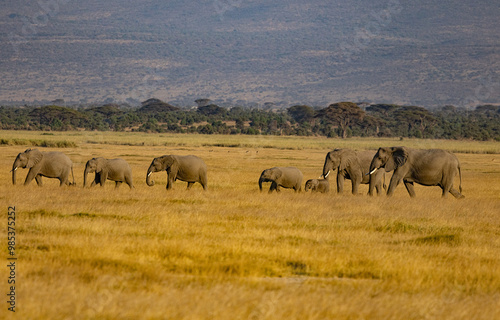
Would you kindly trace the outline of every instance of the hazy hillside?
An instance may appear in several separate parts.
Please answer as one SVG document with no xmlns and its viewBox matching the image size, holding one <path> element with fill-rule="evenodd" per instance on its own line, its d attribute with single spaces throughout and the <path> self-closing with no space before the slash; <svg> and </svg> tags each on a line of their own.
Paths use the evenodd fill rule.
<svg viewBox="0 0 500 320">
<path fill-rule="evenodd" d="M 499 3 L 493 0 L 441 1 L 376 0 L 338 1 L 313 0 L 306 2 L 295 0 L 262 1 L 231 0 L 187 1 L 132 0 L 86 1 L 57 0 L 23 1 L 5 0 L 0 6 L 0 100 L 52 100 L 60 97 L 68 101 L 92 102 L 115 99 L 121 101 L 136 102 L 155 97 L 173 104 L 192 104 L 196 98 L 204 97 L 242 103 L 273 102 L 287 106 L 302 103 L 325 106 L 329 103 L 342 100 L 414 104 L 426 106 L 452 104 L 461 106 L 500 102 Z"/>
</svg>

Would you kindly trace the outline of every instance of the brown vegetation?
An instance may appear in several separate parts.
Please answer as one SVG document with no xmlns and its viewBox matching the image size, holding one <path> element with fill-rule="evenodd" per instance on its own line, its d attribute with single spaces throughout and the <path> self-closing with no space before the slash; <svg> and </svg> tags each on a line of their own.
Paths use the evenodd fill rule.
<svg viewBox="0 0 500 320">
<path fill-rule="evenodd" d="M 332 187 L 329 194 L 295 193 L 285 189 L 279 194 L 259 193 L 257 182 L 262 169 L 277 165 L 297 166 L 304 174 L 304 181 L 320 176 L 326 151 L 349 144 L 358 149 L 371 149 L 396 142 L 387 140 L 343 140 L 314 138 L 201 136 L 92 133 L 88 136 L 72 132 L 43 138 L 73 142 L 77 145 L 61 149 L 73 160 L 78 187 L 59 187 L 57 181 L 44 180 L 44 187 L 11 185 L 9 172 L 14 158 L 25 146 L 1 145 L 0 172 L 0 221 L 7 222 L 7 206 L 16 206 L 16 249 L 18 257 L 18 316 L 25 319 L 164 319 L 359 319 L 492 319 L 500 317 L 498 305 L 500 294 L 499 248 L 500 166 L 499 144 L 488 146 L 498 151 L 486 155 L 482 143 L 470 143 L 462 148 L 479 153 L 456 153 L 462 164 L 465 200 L 441 199 L 440 188 L 416 186 L 417 198 L 411 200 L 403 186 L 398 187 L 393 198 L 344 195 L 337 195 Z M 155 173 L 155 187 L 148 187 L 145 182 L 147 168 L 153 157 L 169 154 L 195 154 L 204 159 L 209 169 L 209 185 L 207 193 L 197 184 L 188 192 L 184 182 L 177 181 L 170 192 L 165 190 L 166 173 Z M 104 188 L 80 188 L 85 162 L 95 156 L 124 158 L 133 168 L 135 190 L 116 189 L 109 181 Z M 407 140 L 398 142 L 412 147 L 437 146 L 446 148 L 446 141 Z M 24 133 L 7 132 L 5 139 L 32 139 Z M 0 279 L 7 279 L 7 268 L 0 269 Z M 28 170 L 19 170 L 18 177 L 24 177 Z M 361 185 L 361 191 L 366 194 L 367 186 Z M 6 253 L 6 242 L 0 244 Z"/>
</svg>

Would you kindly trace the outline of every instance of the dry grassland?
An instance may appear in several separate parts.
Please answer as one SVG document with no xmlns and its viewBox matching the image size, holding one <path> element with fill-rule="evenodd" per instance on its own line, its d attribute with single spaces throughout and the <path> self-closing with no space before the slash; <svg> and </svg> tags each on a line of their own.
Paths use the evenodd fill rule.
<svg viewBox="0 0 500 320">
<path fill-rule="evenodd" d="M 17 311 L 14 318 L 5 301 L 0 304 L 0 318 L 41 319 L 500 319 L 500 144 L 456 141 L 294 138 L 276 137 L 174 135 L 69 132 L 43 136 L 39 133 L 3 131 L 0 136 L 7 144 L 0 146 L 0 244 L 3 260 L 0 270 L 0 293 L 7 294 L 7 207 L 16 206 L 17 252 Z M 294 193 L 285 189 L 279 194 L 259 193 L 257 181 L 262 170 L 274 166 L 298 166 L 306 179 L 320 176 L 326 152 L 336 147 L 372 149 L 385 145 L 406 145 L 412 147 L 439 147 L 455 151 L 462 164 L 464 200 L 440 199 L 440 188 L 416 186 L 417 198 L 411 200 L 403 186 L 399 186 L 392 198 L 335 194 L 334 181 L 331 194 Z M 57 180 L 45 179 L 42 189 L 34 181 L 27 187 L 21 186 L 28 170 L 18 170 L 18 186 L 11 185 L 10 170 L 15 156 L 29 146 L 15 144 L 12 139 L 31 139 L 74 142 L 76 147 L 42 149 L 63 151 L 73 160 L 77 187 L 59 187 Z M 209 190 L 205 193 L 198 183 L 188 192 L 185 183 L 177 181 L 171 191 L 165 191 L 166 173 L 154 173 L 155 187 L 148 187 L 145 182 L 146 171 L 153 157 L 165 154 L 195 154 L 204 159 L 209 168 Z M 131 191 L 124 184 L 117 192 L 110 180 L 104 188 L 82 189 L 84 163 L 93 156 L 125 158 L 133 168 L 135 189 Z"/>
</svg>

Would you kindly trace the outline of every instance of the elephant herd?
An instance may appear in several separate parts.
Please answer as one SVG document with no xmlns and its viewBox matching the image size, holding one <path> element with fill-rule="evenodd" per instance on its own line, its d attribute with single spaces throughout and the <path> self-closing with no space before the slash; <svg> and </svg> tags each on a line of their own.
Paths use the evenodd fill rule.
<svg viewBox="0 0 500 320">
<path fill-rule="evenodd" d="M 439 186 L 442 190 L 442 197 L 446 197 L 449 192 L 456 198 L 462 198 L 461 173 L 460 163 L 454 154 L 440 149 L 413 149 L 405 147 L 380 148 L 376 151 L 356 151 L 348 149 L 336 149 L 327 153 L 320 178 L 308 180 L 305 184 L 305 191 L 329 193 L 329 174 L 337 169 L 337 192 L 342 194 L 345 180 L 351 180 L 352 194 L 358 194 L 359 184 L 369 184 L 368 194 L 373 195 L 375 190 L 379 196 L 386 188 L 388 196 L 392 195 L 396 187 L 403 182 L 410 196 L 415 198 L 414 183 L 426 186 Z M 42 177 L 59 179 L 61 185 L 75 185 L 72 161 L 62 152 L 42 152 L 37 149 L 28 149 L 17 155 L 12 168 L 12 183 L 16 185 L 16 169 L 21 168 L 29 168 L 24 184 L 29 184 L 34 178 L 38 185 L 42 187 Z M 153 172 L 167 171 L 167 190 L 171 189 L 175 180 L 187 181 L 187 190 L 198 181 L 206 191 L 207 187 L 207 166 L 201 158 L 194 156 L 165 155 L 153 159 L 147 171 L 146 182 L 148 186 L 154 186 L 154 181 L 150 179 Z M 91 186 L 98 184 L 104 186 L 106 180 L 114 181 L 116 189 L 124 182 L 133 190 L 132 171 L 128 163 L 122 159 L 107 159 L 100 157 L 88 160 L 85 166 L 83 187 L 87 185 L 87 173 L 95 173 Z M 297 167 L 274 167 L 263 170 L 258 181 L 260 191 L 264 182 L 271 182 L 269 192 L 279 192 L 281 188 L 290 188 L 297 192 L 301 191 L 303 175 Z M 459 192 L 453 188 L 453 180 L 458 172 L 460 180 Z M 385 172 L 393 172 L 388 188 L 385 183 Z M 73 182 L 69 181 L 70 172 Z"/>
<path fill-rule="evenodd" d="M 398 185 L 403 182 L 410 196 L 415 198 L 414 183 L 426 186 L 439 186 L 442 190 L 442 197 L 446 197 L 449 192 L 456 198 L 463 198 L 461 185 L 462 181 L 460 164 L 456 156 L 450 152 L 438 149 L 413 149 L 405 147 L 392 147 L 388 148 L 379 148 L 377 152 L 369 151 L 356 151 L 348 149 L 336 149 L 327 153 L 323 168 L 323 172 L 319 179 L 310 179 L 305 184 L 305 191 L 329 192 L 329 183 L 328 178 L 331 171 L 337 170 L 337 192 L 342 194 L 345 179 L 351 180 L 352 194 L 358 194 L 359 184 L 369 184 L 368 194 L 372 196 L 375 190 L 380 196 L 383 188 L 387 190 L 387 195 L 391 196 Z M 274 167 L 263 171 L 259 180 L 259 187 L 262 191 L 262 182 L 272 182 L 269 192 L 280 191 L 280 187 L 293 189 L 297 192 L 301 190 L 303 176 L 299 169 L 292 167 Z M 453 180 L 458 172 L 460 180 L 459 191 L 453 188 Z M 385 172 L 393 172 L 388 189 L 385 183 Z"/>
<path fill-rule="evenodd" d="M 34 178 L 39 186 L 42 186 L 42 177 L 59 179 L 61 185 L 75 185 L 72 162 L 66 155 L 60 152 L 42 152 L 37 149 L 29 149 L 18 154 L 13 164 L 12 173 L 12 183 L 16 185 L 16 170 L 19 168 L 25 168 L 29 169 L 24 185 L 28 185 Z M 203 160 L 195 156 L 187 156 L 165 155 L 165 156 L 154 158 L 147 172 L 146 182 L 150 186 L 154 186 L 154 181 L 150 181 L 150 175 L 154 172 L 166 170 L 168 175 L 167 189 L 171 189 L 172 183 L 176 180 L 184 181 L 188 183 L 188 190 L 195 182 L 199 182 L 206 191 L 207 185 L 207 167 Z M 128 163 L 122 159 L 106 159 L 101 157 L 89 159 L 85 165 L 83 186 L 87 186 L 87 177 L 88 173 L 95 173 L 94 179 L 90 186 L 92 187 L 99 183 L 103 187 L 107 179 L 115 182 L 115 188 L 117 188 L 124 182 L 133 190 L 132 170 Z M 71 172 L 73 182 L 69 182 L 69 176 Z"/>
</svg>

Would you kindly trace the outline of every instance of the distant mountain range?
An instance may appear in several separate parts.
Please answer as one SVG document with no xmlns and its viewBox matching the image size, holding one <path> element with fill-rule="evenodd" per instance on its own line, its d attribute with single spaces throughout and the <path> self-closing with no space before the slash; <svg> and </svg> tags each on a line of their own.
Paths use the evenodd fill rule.
<svg viewBox="0 0 500 320">
<path fill-rule="evenodd" d="M 429 107 L 451 104 L 462 107 L 500 103 L 500 3 L 496 0 L 354 0 L 350 1 L 300 0 L 211 0 L 207 1 L 113 0 L 102 1 L 50 0 L 4 0 L 0 5 L 0 99 L 3 105 L 14 102 L 29 103 L 62 99 L 70 103 L 125 102 L 135 105 L 154 96 L 173 105 L 194 105 L 197 98 L 208 98 L 218 104 L 259 105 L 269 102 L 285 107 L 298 104 L 324 107 L 333 102 L 343 101 L 408 104 Z"/>
</svg>

